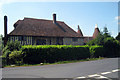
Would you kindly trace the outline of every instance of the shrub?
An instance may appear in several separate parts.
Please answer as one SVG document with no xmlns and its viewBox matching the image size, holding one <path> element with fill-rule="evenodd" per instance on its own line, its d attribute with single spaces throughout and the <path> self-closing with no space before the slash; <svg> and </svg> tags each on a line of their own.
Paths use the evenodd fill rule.
<svg viewBox="0 0 120 80">
<path fill-rule="evenodd" d="M 10 55 L 9 53 L 9 64 L 22 64 L 23 63 L 22 58 L 23 60 L 23 53 L 20 51 L 12 51 Z"/>
<path fill-rule="evenodd" d="M 90 57 L 93 58 L 104 57 L 105 55 L 105 54 L 103 46 L 93 45 L 95 46 L 91 46 L 89 47 L 90 51 Z"/>
<path fill-rule="evenodd" d="M 6 57 L 0 56 L 0 60 L 3 60 L 1 61 L 0 62 L 0 67 L 5 67 L 3 66 L 7 65 Z"/>
<path fill-rule="evenodd" d="M 3 39 L 2 41 L 3 35 L 0 35 L 0 56 L 2 54 L 3 44 Z"/>
<path fill-rule="evenodd" d="M 6 58 L 7 58 L 11 52 L 10 50 L 6 49 L 3 53 L 5 53 L 1 55 Z"/>
<path fill-rule="evenodd" d="M 13 50 L 15 51 L 10 51 L 11 53 L 9 54 L 9 52 L 5 54 L 8 54 L 10 55 L 9 56 L 7 55 L 9 58 L 8 62 L 7 59 L 8 59 L 7 57 L 5 61 L 10 64 L 19 64 L 17 65 L 24 64 L 32 64 L 47 63 L 52 63 L 60 61 L 64 61 L 77 60 L 89 58 L 107 57 L 109 57 L 111 53 L 110 54 L 106 53 L 106 51 L 110 50 L 104 47 L 106 46 L 102 46 L 96 45 L 92 46 L 84 45 L 86 46 L 81 46 L 65 45 L 38 45 L 40 46 L 34 45 L 24 45 L 26 46 L 22 46 L 21 51 Z M 117 46 L 119 47 L 115 50 L 118 51 L 119 51 L 120 54 L 120 46 Z M 118 54 L 113 54 L 116 56 L 118 56 Z M 107 43 L 106 44 L 107 46 Z"/>
<path fill-rule="evenodd" d="M 24 54 L 23 62 L 26 63 L 33 64 L 37 63 L 46 62 L 51 63 L 60 61 L 73 60 L 77 60 L 84 59 L 89 57 L 89 47 L 85 46 L 80 46 L 64 45 L 46 45 L 42 46 L 44 45 L 34 46 L 30 45 L 28 46 L 24 46 L 23 45 L 22 50 Z"/>
<path fill-rule="evenodd" d="M 8 54 L 6 53 L 12 52 L 10 51 L 18 50 L 19 51 L 21 47 L 21 45 L 19 41 L 14 41 L 16 42 L 10 41 L 8 41 L 7 44 L 3 49 L 3 51 L 2 51 L 4 56 Z"/>
<path fill-rule="evenodd" d="M 3 48 L 2 52 L 3 52 L 2 56 L 5 57 L 7 64 L 11 63 L 9 61 L 9 53 L 10 55 L 12 51 L 16 50 L 20 50 L 21 46 L 20 42 L 18 41 L 12 42 L 14 41 L 8 41 L 6 46 Z"/>
<path fill-rule="evenodd" d="M 21 45 L 19 41 L 14 41 L 16 42 L 10 41 L 8 41 L 6 46 L 8 50 L 9 48 L 10 51 L 19 50 L 21 47 Z"/>
<path fill-rule="evenodd" d="M 106 56 L 109 57 L 119 57 L 120 55 L 120 45 L 119 41 L 114 39 L 115 38 L 110 37 L 108 38 L 106 38 L 105 41 L 104 45 L 103 45 L 105 49 L 106 54 L 107 52 Z"/>
<path fill-rule="evenodd" d="M 88 42 L 87 45 L 91 46 L 94 45 L 103 45 L 104 43 L 104 37 L 102 33 L 99 33 L 97 37 L 94 39 Z"/>
</svg>

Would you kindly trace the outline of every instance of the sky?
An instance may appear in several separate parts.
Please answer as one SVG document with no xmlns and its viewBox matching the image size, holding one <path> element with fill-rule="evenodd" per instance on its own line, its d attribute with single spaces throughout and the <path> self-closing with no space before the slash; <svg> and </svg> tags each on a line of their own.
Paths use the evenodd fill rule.
<svg viewBox="0 0 120 80">
<path fill-rule="evenodd" d="M 45 19 L 52 20 L 53 18 L 52 14 L 55 13 L 56 13 L 57 17 L 57 21 L 63 21 L 74 30 L 77 31 L 77 26 L 79 25 L 81 30 L 82 30 L 84 36 L 92 36 L 95 28 L 95 24 L 98 24 L 98 28 L 99 28 L 101 32 L 105 26 L 105 24 L 108 29 L 108 30 L 113 37 L 116 37 L 118 33 L 119 31 L 120 33 L 120 27 L 118 31 L 118 25 L 120 25 L 120 24 L 118 21 L 120 20 L 120 16 L 118 16 L 118 2 L 116 1 L 112 2 L 108 1 L 104 2 L 85 1 L 87 2 L 79 1 L 75 1 L 57 2 L 53 1 L 49 2 L 46 0 L 46 2 L 39 1 L 37 2 L 31 0 L 27 1 L 25 0 L 23 1 L 21 0 L 21 2 L 12 0 L 8 0 L 5 2 L 2 0 L 0 4 L 0 34 L 3 34 L 4 36 L 4 15 L 7 15 L 8 19 L 8 33 L 10 33 L 14 28 L 13 26 L 15 22 L 17 22 L 20 18 L 20 20 L 24 19 L 24 17 L 41 19 Z"/>
</svg>

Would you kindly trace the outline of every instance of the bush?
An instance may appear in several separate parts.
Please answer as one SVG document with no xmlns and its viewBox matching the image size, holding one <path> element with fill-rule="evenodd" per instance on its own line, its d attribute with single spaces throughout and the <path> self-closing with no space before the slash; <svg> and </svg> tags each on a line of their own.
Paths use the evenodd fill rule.
<svg viewBox="0 0 120 80">
<path fill-rule="evenodd" d="M 105 51 L 107 55 L 105 56 L 110 57 L 120 57 L 120 45 L 119 41 L 114 39 L 115 38 L 110 37 L 108 38 L 106 38 L 105 41 L 104 45 L 103 45 L 105 49 Z"/>
<path fill-rule="evenodd" d="M 6 46 L 8 50 L 9 48 L 10 51 L 19 50 L 20 50 L 21 46 L 20 42 L 18 41 L 12 42 L 14 41 L 8 41 Z"/>
<path fill-rule="evenodd" d="M 2 67 L 3 68 L 6 64 L 7 66 L 7 61 L 6 57 L 2 56 L 0 56 L 0 67 Z"/>
<path fill-rule="evenodd" d="M 7 58 L 11 52 L 11 51 L 7 49 L 3 52 L 4 54 L 2 56 Z"/>
<path fill-rule="evenodd" d="M 90 56 L 89 53 L 89 47 L 85 46 L 80 46 L 64 45 L 46 45 L 42 46 L 44 45 L 34 46 L 30 45 L 28 46 L 24 46 L 23 45 L 22 50 L 24 54 L 23 62 L 25 63 L 32 64 L 41 63 L 46 62 L 51 63 L 60 61 L 77 60 L 88 58 Z"/>
<path fill-rule="evenodd" d="M 1 57 L 3 46 L 3 39 L 2 41 L 3 35 L 0 35 L 0 55 Z"/>
<path fill-rule="evenodd" d="M 9 64 L 22 64 L 23 62 L 23 53 L 20 51 L 12 51 L 10 55 L 9 53 Z"/>
<path fill-rule="evenodd" d="M 88 42 L 87 45 L 91 46 L 94 45 L 103 45 L 104 43 L 104 37 L 102 33 L 99 33 L 97 37 L 94 39 Z"/>
<path fill-rule="evenodd" d="M 10 41 L 11 42 L 8 41 L 6 46 L 4 47 L 2 52 L 4 53 L 2 54 L 4 57 L 10 52 L 15 50 L 19 51 L 21 47 L 21 45 L 19 41 L 14 41 L 16 42 Z"/>
<path fill-rule="evenodd" d="M 24 47 L 23 45 L 21 51 L 16 51 L 18 50 L 12 51 L 10 51 L 11 53 L 10 52 L 9 54 L 9 50 L 7 54 L 6 52 L 7 55 L 8 53 L 7 58 L 5 56 L 6 62 L 4 63 L 15 64 L 19 65 L 24 64 L 31 64 L 48 63 L 52 63 L 62 61 L 79 60 L 89 58 L 107 57 L 109 57 L 111 54 L 111 52 L 109 52 L 109 55 L 106 51 L 110 50 L 104 47 L 106 46 L 100 46 L 96 45 L 92 46 L 84 45 L 86 46 L 80 46 L 64 45 L 38 45 L 40 46 L 34 45 L 25 45 Z M 120 46 L 118 46 L 117 50 L 116 48 L 116 53 L 119 53 L 117 52 L 118 50 L 120 54 Z M 118 54 L 114 54 L 114 56 L 118 56 Z M 106 44 L 107 46 L 107 43 Z"/>
<path fill-rule="evenodd" d="M 11 63 L 9 59 L 9 56 L 11 54 L 12 51 L 17 50 L 19 51 L 21 47 L 20 42 L 19 41 L 15 41 L 15 42 L 11 41 L 10 42 L 8 41 L 7 45 L 3 48 L 2 52 L 3 52 L 2 57 L 4 57 L 4 59 L 3 60 L 5 60 L 5 61 L 3 61 L 3 64 L 10 64 Z M 15 54 L 16 55 L 16 54 Z M 6 61 L 6 62 L 5 61 Z M 4 62 L 5 62 L 5 63 Z"/>
<path fill-rule="evenodd" d="M 105 55 L 105 54 L 103 46 L 93 45 L 95 46 L 91 46 L 89 47 L 90 51 L 90 57 L 93 58 L 104 57 Z"/>
</svg>

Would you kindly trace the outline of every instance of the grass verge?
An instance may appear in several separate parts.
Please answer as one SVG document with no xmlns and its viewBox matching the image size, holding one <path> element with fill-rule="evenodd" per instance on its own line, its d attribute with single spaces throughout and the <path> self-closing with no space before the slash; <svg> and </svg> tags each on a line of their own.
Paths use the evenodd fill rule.
<svg viewBox="0 0 120 80">
<path fill-rule="evenodd" d="M 100 58 L 90 58 L 79 60 L 66 61 L 61 61 L 53 63 L 46 63 L 34 64 L 24 64 L 20 65 L 16 64 L 10 65 L 5 65 L 4 68 L 7 67 L 19 67 L 32 66 L 37 66 L 50 65 L 59 64 L 72 63 L 80 62 L 89 61 L 100 60 L 105 58 L 102 57 L 98 57 Z"/>
</svg>

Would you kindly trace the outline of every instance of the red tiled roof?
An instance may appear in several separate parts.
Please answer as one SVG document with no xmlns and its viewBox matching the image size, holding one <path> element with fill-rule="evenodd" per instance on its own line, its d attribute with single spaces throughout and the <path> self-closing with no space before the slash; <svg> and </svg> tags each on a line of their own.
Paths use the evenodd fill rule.
<svg viewBox="0 0 120 80">
<path fill-rule="evenodd" d="M 8 35 L 17 35 L 32 36 L 41 36 L 56 37 L 80 37 L 80 35 L 67 25 L 63 22 L 59 21 L 55 21 L 57 22 L 56 24 L 52 22 L 54 21 L 52 20 L 37 19 L 29 18 L 25 18 L 22 20 L 18 20 L 14 25 L 15 29 Z"/>
</svg>

